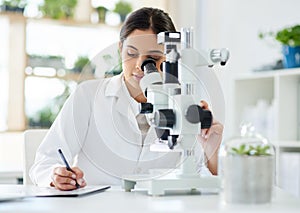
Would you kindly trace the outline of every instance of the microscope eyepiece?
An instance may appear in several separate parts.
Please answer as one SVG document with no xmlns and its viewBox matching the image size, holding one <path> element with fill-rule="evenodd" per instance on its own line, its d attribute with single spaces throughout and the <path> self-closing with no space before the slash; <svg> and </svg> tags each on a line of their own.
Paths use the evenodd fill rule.
<svg viewBox="0 0 300 213">
<path fill-rule="evenodd" d="M 144 60 L 141 66 L 142 72 L 143 70 L 145 74 L 149 74 L 153 72 L 158 72 L 157 68 L 156 67 L 156 61 L 153 59 L 149 58 L 145 60 Z"/>
</svg>

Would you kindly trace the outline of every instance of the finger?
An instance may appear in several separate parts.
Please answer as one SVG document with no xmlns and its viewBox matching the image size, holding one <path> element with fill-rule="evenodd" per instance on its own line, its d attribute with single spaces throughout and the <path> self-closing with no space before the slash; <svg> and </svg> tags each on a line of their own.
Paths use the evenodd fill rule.
<svg viewBox="0 0 300 213">
<path fill-rule="evenodd" d="M 54 183 L 57 184 L 70 184 L 75 186 L 76 184 L 76 183 L 75 179 L 69 178 L 71 177 L 67 177 L 56 175 L 54 175 L 53 178 Z"/>
<path fill-rule="evenodd" d="M 201 137 L 203 137 L 204 138 L 207 133 L 208 129 L 202 129 L 201 132 Z"/>
<path fill-rule="evenodd" d="M 60 190 L 65 191 L 77 189 L 77 187 L 73 185 L 69 184 L 56 184 L 55 187 Z"/>
<path fill-rule="evenodd" d="M 75 172 L 76 176 L 77 183 L 81 186 L 79 187 L 84 187 L 86 184 L 84 179 L 83 178 L 84 174 L 82 170 L 77 167 L 73 167 L 72 170 Z"/>
<path fill-rule="evenodd" d="M 82 188 L 86 186 L 87 185 L 85 180 L 84 179 L 81 179 L 77 180 L 77 181 L 80 186 L 80 188 Z"/>
<path fill-rule="evenodd" d="M 208 139 L 212 133 L 213 132 L 213 128 L 209 128 L 206 132 L 205 136 L 204 134 L 204 139 Z"/>
<path fill-rule="evenodd" d="M 54 175 L 52 179 L 53 179 L 52 185 L 54 185 L 54 187 L 60 190 L 72 190 L 77 188 L 76 185 L 76 181 L 74 179 L 63 177 L 56 175 Z"/>
<path fill-rule="evenodd" d="M 200 102 L 200 107 L 206 110 L 208 110 L 209 109 L 208 104 L 206 101 L 202 100 Z"/>
<path fill-rule="evenodd" d="M 58 167 L 54 169 L 54 175 L 60 175 L 58 176 L 69 177 L 75 179 L 76 179 L 76 174 L 72 173 L 74 172 L 68 171 L 66 167 Z"/>
<path fill-rule="evenodd" d="M 75 174 L 77 179 L 82 178 L 83 178 L 84 174 L 82 170 L 77 167 L 72 167 L 72 169 Z"/>
</svg>

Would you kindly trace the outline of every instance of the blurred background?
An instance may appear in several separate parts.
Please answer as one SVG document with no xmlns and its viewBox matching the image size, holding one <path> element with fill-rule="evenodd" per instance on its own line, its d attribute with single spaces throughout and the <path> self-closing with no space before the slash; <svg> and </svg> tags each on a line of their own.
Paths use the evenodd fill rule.
<svg viewBox="0 0 300 213">
<path fill-rule="evenodd" d="M 283 51 L 286 46 L 298 47 L 296 38 L 300 41 L 300 31 L 296 32 L 295 41 L 284 42 L 276 37 L 278 32 L 300 24 L 299 0 L 185 0 L 73 0 L 0 0 L 0 141 L 0 170 L 7 170 L 4 161 L 9 160 L 11 171 L 20 170 L 21 154 L 14 154 L 11 160 L 12 153 L 21 153 L 22 132 L 31 128 L 49 128 L 66 99 L 80 81 L 95 77 L 95 69 L 91 62 L 99 51 L 118 42 L 119 31 L 125 16 L 132 11 L 144 6 L 158 7 L 168 12 L 173 19 L 177 28 L 194 26 L 196 50 L 227 47 L 231 53 L 229 63 L 224 67 L 215 67 L 215 72 L 221 84 L 225 98 L 224 112 L 226 116 L 225 121 L 224 141 L 238 133 L 240 122 L 252 122 L 258 130 L 278 147 L 278 153 L 281 157 L 277 170 L 283 178 L 280 184 L 298 196 L 300 192 L 300 111 L 300 68 L 300 53 L 293 53 L 294 64 L 288 64 Z M 117 55 L 107 54 L 102 57 L 108 68 L 102 72 L 103 77 L 119 74 L 120 70 L 116 65 Z M 286 162 L 293 162 L 290 168 Z M 2 144 L 15 144 L 10 146 Z"/>
</svg>

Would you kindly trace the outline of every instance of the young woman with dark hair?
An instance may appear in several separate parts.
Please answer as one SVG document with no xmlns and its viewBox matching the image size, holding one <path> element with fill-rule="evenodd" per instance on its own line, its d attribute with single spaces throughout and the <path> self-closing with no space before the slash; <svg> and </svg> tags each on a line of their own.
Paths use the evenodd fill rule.
<svg viewBox="0 0 300 213">
<path fill-rule="evenodd" d="M 83 187 L 88 183 L 92 185 L 101 184 L 119 185 L 123 175 L 149 173 L 149 169 L 162 168 L 172 169 L 177 166 L 180 158 L 180 153 L 169 152 L 165 153 L 151 152 L 150 146 L 157 138 L 154 128 L 144 129 L 145 123 L 137 119 L 140 103 L 147 101 L 139 85 L 140 80 L 145 76 L 140 66 L 147 57 L 154 59 L 160 72 L 160 65 L 164 61 L 163 46 L 157 44 L 156 35 L 161 32 L 168 31 L 177 31 L 169 15 L 160 9 L 150 8 L 142 8 L 129 15 L 120 32 L 119 46 L 121 54 L 123 72 L 119 75 L 110 78 L 91 80 L 81 83 L 68 99 L 36 153 L 35 163 L 30 171 L 30 176 L 33 182 L 40 186 L 53 186 L 60 190 L 69 190 L 76 189 L 76 183 Z M 203 130 L 200 141 L 195 148 L 197 155 L 197 170 L 200 174 L 207 175 L 216 174 L 217 168 L 217 151 L 221 142 L 223 126 L 215 121 L 210 129 Z M 72 171 L 67 170 L 56 150 L 62 149 L 72 168 Z M 201 144 L 206 143 L 208 148 L 203 150 Z M 202 102 L 202 107 L 208 109 L 207 103 Z"/>
</svg>

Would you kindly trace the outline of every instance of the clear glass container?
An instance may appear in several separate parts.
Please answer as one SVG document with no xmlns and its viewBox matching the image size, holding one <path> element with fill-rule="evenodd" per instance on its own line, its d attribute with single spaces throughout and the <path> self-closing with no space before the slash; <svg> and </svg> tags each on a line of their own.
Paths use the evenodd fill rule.
<svg viewBox="0 0 300 213">
<path fill-rule="evenodd" d="M 264 137 L 256 132 L 254 127 L 250 124 L 245 124 L 240 127 L 242 128 L 241 129 L 240 136 L 232 138 L 228 141 L 225 144 L 224 150 L 226 155 L 251 156 L 271 156 L 275 155 L 275 150 L 273 145 Z"/>
<path fill-rule="evenodd" d="M 273 145 L 265 138 L 256 132 L 253 126 L 246 124 L 241 127 L 241 132 L 240 136 L 232 138 L 226 142 L 220 154 L 222 170 L 221 173 L 223 179 L 222 183 L 223 185 L 225 201 L 229 203 L 263 203 L 270 202 L 272 193 L 272 189 L 274 181 L 275 167 L 275 150 Z"/>
</svg>

